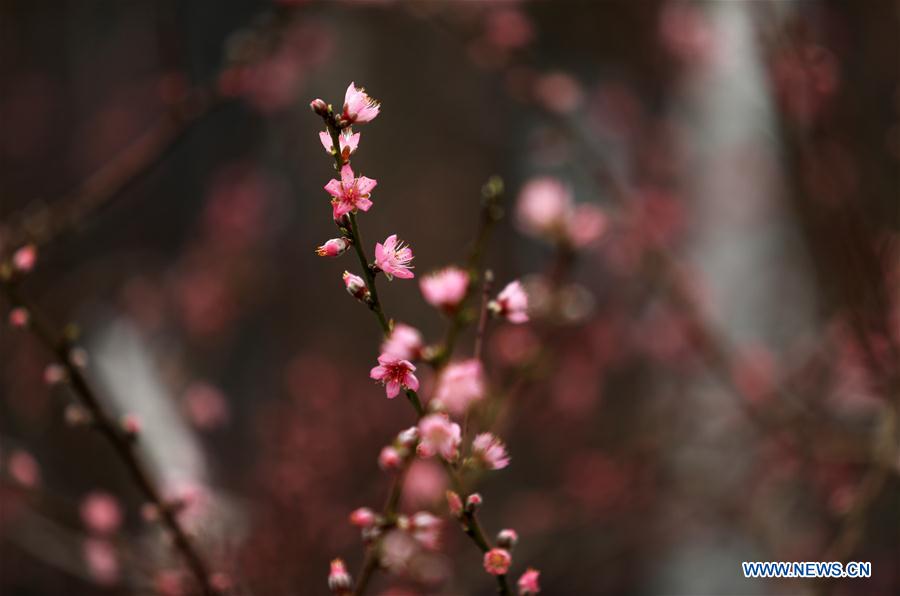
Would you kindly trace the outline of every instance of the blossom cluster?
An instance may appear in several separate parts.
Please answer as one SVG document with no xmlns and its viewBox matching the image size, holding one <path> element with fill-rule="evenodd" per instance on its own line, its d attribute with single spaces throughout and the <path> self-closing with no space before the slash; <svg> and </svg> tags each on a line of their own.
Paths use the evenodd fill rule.
<svg viewBox="0 0 900 596">
<path fill-rule="evenodd" d="M 415 279 L 413 249 L 394 232 L 374 245 L 374 260 L 369 262 L 358 231 L 357 215 L 374 207 L 373 191 L 377 186 L 377 180 L 358 174 L 349 163 L 360 147 L 361 134 L 352 127 L 371 121 L 380 114 L 380 104 L 352 82 L 346 90 L 342 109 L 337 110 L 319 98 L 311 102 L 311 109 L 322 117 L 327 129 L 318 133 L 322 145 L 333 158 L 340 178 L 332 179 L 323 187 L 330 197 L 333 218 L 340 234 L 315 249 L 322 257 L 339 257 L 354 248 L 362 273 L 342 272 L 346 291 L 377 314 L 384 335 L 376 365 L 371 368 L 369 377 L 383 386 L 388 400 L 404 393 L 417 410 L 417 424 L 401 432 L 378 454 L 378 467 L 397 476 L 396 483 L 400 487 L 406 471 L 415 459 L 439 459 L 458 486 L 460 475 L 470 471 L 502 470 L 511 463 L 505 442 L 491 432 L 480 432 L 471 439 L 457 420 L 464 419 L 471 408 L 489 396 L 488 380 L 480 357 L 453 361 L 453 345 L 428 345 L 421 332 L 411 325 L 388 319 L 377 296 L 376 279 L 380 273 L 389 281 Z M 429 510 L 402 515 L 390 503 L 381 513 L 365 506 L 351 512 L 350 522 L 360 529 L 362 539 L 381 567 L 397 573 L 408 572 L 418 551 L 439 549 L 442 520 Z M 472 294 L 480 272 L 470 264 L 468 268 L 450 265 L 420 277 L 418 286 L 425 301 L 451 320 L 451 325 L 461 324 L 466 301 Z M 502 530 L 493 545 L 482 535 L 475 516 L 482 497 L 474 492 L 463 499 L 455 493 L 447 494 L 451 517 L 456 518 L 470 537 L 480 533 L 476 543 L 484 552 L 484 569 L 499 580 L 502 593 L 509 593 L 505 577 L 512 564 L 511 550 L 518 538 L 514 530 Z M 482 314 L 504 319 L 513 324 L 528 323 L 528 297 L 520 281 L 511 281 L 490 301 L 485 295 Z M 356 587 L 341 558 L 332 561 L 328 584 L 333 594 L 361 593 L 371 571 L 364 569 Z M 437 379 L 432 396 L 423 406 L 418 394 L 417 363 L 433 366 Z M 538 593 L 538 571 L 529 568 L 519 579 L 519 594 Z"/>
</svg>

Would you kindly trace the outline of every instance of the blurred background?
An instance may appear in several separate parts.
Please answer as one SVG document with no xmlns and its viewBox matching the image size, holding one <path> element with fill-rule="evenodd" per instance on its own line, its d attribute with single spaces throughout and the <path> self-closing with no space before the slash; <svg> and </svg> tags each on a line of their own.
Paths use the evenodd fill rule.
<svg viewBox="0 0 900 596">
<path fill-rule="evenodd" d="M 505 179 L 505 214 L 490 239 L 485 261 L 501 285 L 521 277 L 531 295 L 531 324 L 490 326 L 484 353 L 491 390 L 471 422 L 491 427 L 510 446 L 512 465 L 479 479 L 486 531 L 512 527 L 520 533 L 510 577 L 538 567 L 544 593 L 637 595 L 900 594 L 900 100 L 897 2 L 497 1 L 5 1 L 0 4 L 0 254 L 6 260 L 25 244 L 37 247 L 37 264 L 17 286 L 56 326 L 77 325 L 88 377 L 109 411 L 141 420 L 139 451 L 166 494 L 188 499 L 182 515 L 209 560 L 241 594 L 325 594 L 328 562 L 341 556 L 355 575 L 365 552 L 347 514 L 358 506 L 380 507 L 391 485 L 375 458 L 415 416 L 403 399 L 389 401 L 367 375 L 378 354 L 379 332 L 370 314 L 343 291 L 341 273 L 358 267 L 351 254 L 329 261 L 313 250 L 336 234 L 324 185 L 335 172 L 317 137 L 323 123 L 307 107 L 318 96 L 338 107 L 351 80 L 383 103 L 379 118 L 363 127 L 353 169 L 378 180 L 372 211 L 359 217 L 367 250 L 393 232 L 412 245 L 417 276 L 464 260 L 478 224 L 482 185 L 493 174 Z M 3 325 L 0 344 L 0 593 L 12 595 L 191 594 L 176 557 L 142 516 L 143 499 L 107 442 L 79 424 L 74 393 L 54 378 L 52 354 L 25 329 Z M 396 573 L 375 575 L 369 594 L 494 594 L 478 552 L 449 521 L 439 549 Z M 740 572 L 744 561 L 872 561 L 873 576 L 864 580 L 748 580 Z M 439 343 L 448 324 L 410 280 L 378 281 L 387 313 Z M 444 471 L 434 461 L 420 460 L 408 472 L 402 509 L 446 515 Z M 468 328 L 456 348 L 459 359 L 472 355 L 474 331 Z M 422 364 L 423 398 L 435 381 Z"/>
</svg>

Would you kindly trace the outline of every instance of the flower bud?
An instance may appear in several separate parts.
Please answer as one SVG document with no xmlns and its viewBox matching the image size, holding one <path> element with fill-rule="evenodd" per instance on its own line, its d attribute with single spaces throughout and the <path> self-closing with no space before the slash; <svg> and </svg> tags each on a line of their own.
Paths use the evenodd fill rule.
<svg viewBox="0 0 900 596">
<path fill-rule="evenodd" d="M 358 527 L 363 528 L 374 526 L 376 519 L 376 514 L 369 508 L 364 507 L 354 510 L 350 515 L 350 523 Z"/>
<path fill-rule="evenodd" d="M 91 414 L 82 406 L 73 403 L 66 406 L 64 413 L 64 419 L 67 425 L 74 427 L 86 426 L 92 422 Z"/>
<path fill-rule="evenodd" d="M 472 514 L 481 506 L 483 501 L 481 495 L 478 493 L 472 493 L 467 497 L 465 505 L 465 509 L 466 513 Z"/>
<path fill-rule="evenodd" d="M 310 106 L 311 110 L 315 113 L 323 117 L 328 116 L 328 106 L 324 100 L 318 98 L 311 101 Z"/>
<path fill-rule="evenodd" d="M 121 419 L 120 425 L 127 438 L 132 441 L 135 441 L 141 430 L 141 425 L 140 420 L 135 414 L 126 414 Z"/>
<path fill-rule="evenodd" d="M 24 328 L 27 326 L 30 319 L 30 313 L 23 307 L 16 307 L 11 309 L 8 316 L 8 320 L 11 327 L 16 328 Z"/>
<path fill-rule="evenodd" d="M 350 247 L 350 241 L 346 238 L 341 237 L 328 240 L 326 243 L 316 249 L 317 256 L 334 257 L 339 256 L 345 252 Z"/>
<path fill-rule="evenodd" d="M 362 278 L 347 271 L 343 272 L 343 279 L 348 293 L 357 299 L 365 303 L 367 303 L 370 299 L 370 293 L 365 282 Z"/>
<path fill-rule="evenodd" d="M 66 380 L 67 376 L 66 369 L 62 365 L 55 363 L 49 365 L 44 369 L 43 378 L 45 383 L 50 386 L 56 385 Z"/>
<path fill-rule="evenodd" d="M 518 543 L 518 536 L 516 531 L 512 529 L 503 529 L 498 533 L 496 541 L 498 546 L 508 550 L 513 548 Z"/>
<path fill-rule="evenodd" d="M 395 470 L 400 468 L 403 458 L 398 450 L 392 446 L 386 446 L 381 451 L 378 458 L 378 462 L 381 469 L 386 470 Z"/>
<path fill-rule="evenodd" d="M 463 504 L 458 493 L 448 490 L 446 493 L 446 497 L 450 514 L 458 518 L 462 514 Z"/>
<path fill-rule="evenodd" d="M 350 591 L 352 581 L 351 577 L 347 571 L 344 562 L 339 558 L 331 561 L 330 568 L 330 572 L 328 578 L 328 586 L 330 591 L 334 594 L 344 594 Z"/>
<path fill-rule="evenodd" d="M 408 448 L 414 447 L 419 438 L 419 432 L 418 427 L 413 426 L 399 433 L 397 437 L 397 442 L 401 445 Z"/>
<path fill-rule="evenodd" d="M 69 360 L 75 367 L 83 369 L 88 365 L 88 352 L 83 348 L 77 347 L 70 350 L 69 355 Z"/>
<path fill-rule="evenodd" d="M 32 270 L 36 262 L 37 256 L 37 248 L 32 244 L 28 244 L 15 251 L 12 257 L 12 264 L 14 269 L 21 273 L 26 273 Z"/>
</svg>

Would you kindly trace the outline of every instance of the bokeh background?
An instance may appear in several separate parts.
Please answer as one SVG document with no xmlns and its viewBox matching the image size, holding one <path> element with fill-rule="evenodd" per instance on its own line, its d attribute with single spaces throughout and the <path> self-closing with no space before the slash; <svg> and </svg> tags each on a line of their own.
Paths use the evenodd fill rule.
<svg viewBox="0 0 900 596">
<path fill-rule="evenodd" d="M 396 232 L 415 249 L 417 274 L 463 260 L 476 229 L 482 186 L 491 174 L 504 178 L 506 216 L 496 228 L 485 258 L 500 283 L 523 277 L 532 291 L 532 324 L 491 326 L 486 343 L 494 429 L 510 446 L 512 465 L 480 479 L 485 527 L 519 531 L 512 573 L 538 567 L 546 594 L 897 594 L 900 590 L 900 240 L 900 57 L 897 2 L 779 1 L 344 2 L 0 1 L 0 249 L 5 258 L 30 241 L 38 247 L 38 264 L 20 286 L 59 326 L 76 323 L 89 360 L 87 374 L 111 411 L 140 416 L 142 453 L 165 490 L 194 496 L 186 516 L 206 554 L 244 594 L 325 594 L 328 562 L 339 555 L 355 573 L 364 551 L 346 515 L 357 506 L 380 506 L 390 485 L 375 456 L 414 416 L 403 399 L 389 401 L 368 377 L 380 339 L 371 315 L 343 291 L 340 274 L 356 262 L 318 258 L 313 249 L 335 234 L 324 186 L 334 170 L 317 137 L 322 122 L 307 107 L 316 96 L 338 105 L 350 80 L 382 101 L 382 114 L 364 128 L 353 168 L 378 180 L 373 209 L 359 220 L 368 243 Z M 12 595 L 177 594 L 178 563 L 141 516 L 141 498 L 107 444 L 87 429 L 71 425 L 70 390 L 44 381 L 51 356 L 27 331 L 3 326 L 0 348 L 0 593 Z M 493 594 L 478 553 L 449 522 L 441 549 L 419 571 L 375 577 L 370 594 Z M 604 210 L 603 233 L 575 249 L 521 225 L 515 205 L 528 181 L 549 176 L 563 182 L 576 202 Z M 866 580 L 746 580 L 742 560 L 871 560 L 874 576 Z M 422 299 L 416 282 L 380 283 L 385 309 L 438 343 L 448 322 Z M 403 509 L 445 512 L 443 472 L 425 460 L 410 470 Z M 98 533 L 89 504 L 122 518 Z M 460 358 L 473 352 L 471 328 L 459 343 Z M 424 396 L 434 382 L 423 368 Z"/>
</svg>

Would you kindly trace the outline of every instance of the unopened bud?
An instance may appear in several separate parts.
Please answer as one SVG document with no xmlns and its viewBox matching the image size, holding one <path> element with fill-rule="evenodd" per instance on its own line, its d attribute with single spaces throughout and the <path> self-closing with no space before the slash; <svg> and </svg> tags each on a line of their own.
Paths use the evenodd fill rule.
<svg viewBox="0 0 900 596">
<path fill-rule="evenodd" d="M 402 463 L 403 458 L 398 450 L 392 446 L 386 446 L 381 451 L 378 458 L 378 461 L 380 468 L 386 471 L 399 469 Z"/>
<path fill-rule="evenodd" d="M 350 246 L 350 241 L 346 238 L 342 237 L 328 240 L 326 243 L 316 249 L 316 253 L 318 256 L 331 257 L 341 256 Z"/>
<path fill-rule="evenodd" d="M 463 504 L 459 494 L 453 491 L 449 490 L 445 492 L 449 510 L 452 515 L 458 517 L 462 514 Z"/>
<path fill-rule="evenodd" d="M 8 319 L 10 326 L 14 328 L 24 328 L 28 325 L 30 318 L 29 312 L 23 307 L 16 307 L 9 311 Z"/>
<path fill-rule="evenodd" d="M 83 407 L 77 404 L 68 404 L 64 411 L 64 420 L 68 426 L 75 427 L 85 426 L 91 424 L 92 418 L 89 412 Z"/>
<path fill-rule="evenodd" d="M 62 365 L 55 363 L 49 365 L 44 369 L 43 378 L 45 383 L 51 386 L 59 384 L 66 380 L 67 376 L 66 369 Z"/>
<path fill-rule="evenodd" d="M 481 506 L 483 501 L 481 495 L 478 493 L 471 493 L 467 498 L 465 504 L 465 509 L 466 513 L 472 514 Z"/>
<path fill-rule="evenodd" d="M 324 117 L 328 115 L 328 106 L 324 100 L 317 98 L 310 103 L 310 107 L 313 112 L 319 115 Z"/>
<path fill-rule="evenodd" d="M 350 515 L 350 523 L 361 528 L 365 528 L 373 526 L 376 521 L 376 515 L 370 508 L 362 507 L 353 511 Z"/>
<path fill-rule="evenodd" d="M 21 273 L 27 273 L 33 269 L 37 258 L 37 248 L 32 244 L 28 244 L 15 251 L 12 258 L 12 264 L 14 269 Z"/>
<path fill-rule="evenodd" d="M 88 354 L 85 348 L 77 347 L 70 350 L 69 355 L 69 359 L 72 364 L 76 367 L 81 368 L 85 368 L 88 363 Z"/>
<path fill-rule="evenodd" d="M 353 297 L 367 304 L 370 299 L 370 293 L 364 280 L 360 277 L 347 271 L 343 272 L 343 279 L 347 290 Z"/>
<path fill-rule="evenodd" d="M 518 535 L 516 531 L 512 529 L 503 529 L 498 534 L 496 539 L 498 547 L 510 550 L 518 543 Z"/>
<path fill-rule="evenodd" d="M 128 439 L 134 441 L 136 440 L 141 430 L 141 425 L 140 420 L 135 414 L 126 414 L 121 419 L 120 424 L 123 431 Z"/>
</svg>

